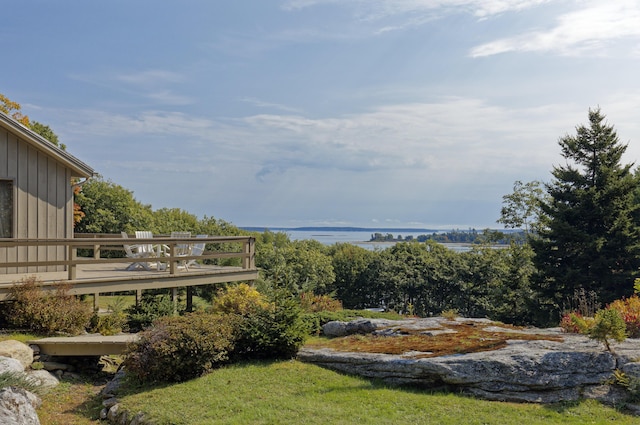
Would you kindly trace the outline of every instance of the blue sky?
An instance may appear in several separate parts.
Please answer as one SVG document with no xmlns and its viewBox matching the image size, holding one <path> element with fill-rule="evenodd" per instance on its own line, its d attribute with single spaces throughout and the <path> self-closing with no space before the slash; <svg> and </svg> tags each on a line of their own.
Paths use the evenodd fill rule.
<svg viewBox="0 0 640 425">
<path fill-rule="evenodd" d="M 71 153 L 92 166 L 99 174 L 133 191 L 137 199 L 156 208 L 173 207 L 226 220 L 240 226 L 361 226 L 365 227 L 496 228 L 503 195 L 511 192 L 514 181 L 550 180 L 552 166 L 563 162 L 557 140 L 587 121 L 587 109 L 599 106 L 628 148 L 625 162 L 639 162 L 640 146 L 640 1 L 520 0 L 259 0 L 67 1 L 28 0 L 3 4 L 3 22 L 0 32 L 3 61 L 0 71 L 0 93 L 22 104 L 24 114 L 51 126 Z"/>
</svg>

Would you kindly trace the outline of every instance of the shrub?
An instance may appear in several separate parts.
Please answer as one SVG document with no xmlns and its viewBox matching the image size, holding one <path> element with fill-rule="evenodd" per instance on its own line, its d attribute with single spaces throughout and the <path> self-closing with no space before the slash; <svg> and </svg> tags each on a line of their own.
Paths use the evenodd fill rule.
<svg viewBox="0 0 640 425">
<path fill-rule="evenodd" d="M 301 317 L 299 305 L 295 299 L 277 295 L 272 304 L 254 310 L 240 320 L 234 353 L 234 357 L 241 359 L 248 358 L 290 358 L 294 356 L 302 345 L 308 333 L 308 329 Z"/>
<path fill-rule="evenodd" d="M 45 291 L 38 284 L 34 276 L 21 281 L 10 289 L 13 301 L 9 307 L 7 318 L 11 325 L 29 329 L 34 332 L 48 334 L 60 333 L 78 334 L 84 331 L 92 314 L 90 306 L 84 303 L 74 296 L 68 294 L 69 285 L 57 285 L 54 291 Z"/>
<path fill-rule="evenodd" d="M 227 361 L 233 346 L 235 323 L 232 316 L 227 316 L 204 313 L 195 313 L 179 317 L 164 317 L 157 320 L 152 327 L 141 333 L 138 341 L 130 345 L 127 350 L 127 355 L 124 365 L 129 374 L 144 382 L 180 382 L 200 376 Z"/>
<path fill-rule="evenodd" d="M 607 351 L 611 351 L 609 339 L 613 339 L 619 342 L 623 341 L 626 337 L 626 326 L 619 311 L 609 308 L 601 310 L 599 310 L 596 314 L 593 327 L 589 328 L 589 336 L 594 339 L 603 342 Z"/>
<path fill-rule="evenodd" d="M 588 334 L 590 329 L 594 326 L 594 319 L 591 317 L 585 317 L 579 312 L 575 311 L 573 312 L 569 312 L 564 314 L 561 319 L 560 326 L 565 332 L 570 333 L 575 333 Z"/>
<path fill-rule="evenodd" d="M 124 298 L 117 298 L 113 303 L 108 305 L 108 310 L 106 314 L 99 314 L 95 311 L 90 320 L 89 330 L 92 332 L 97 332 L 103 335 L 114 335 L 123 331 L 127 324 L 127 320 L 122 307 L 124 302 Z"/>
<path fill-rule="evenodd" d="M 617 310 L 621 315 L 625 323 L 627 335 L 632 338 L 640 337 L 640 297 L 635 295 L 621 300 L 616 300 L 611 303 L 608 308 Z"/>
<path fill-rule="evenodd" d="M 217 313 L 235 314 L 243 316 L 247 315 L 257 310 L 267 308 L 269 304 L 265 297 L 255 289 L 244 283 L 218 291 L 218 295 L 213 301 L 212 312 Z"/>
<path fill-rule="evenodd" d="M 342 303 L 338 300 L 336 300 L 327 295 L 316 295 L 311 292 L 305 292 L 300 294 L 300 305 L 303 311 L 309 313 L 327 311 L 337 311 L 342 310 Z"/>
<path fill-rule="evenodd" d="M 132 332 L 139 332 L 151 326 L 154 321 L 161 317 L 171 316 L 173 313 L 173 303 L 169 296 L 165 295 L 155 295 L 144 293 L 139 303 L 131 306 L 125 310 L 127 317 L 127 327 Z"/>
<path fill-rule="evenodd" d="M 441 314 L 442 317 L 448 320 L 455 320 L 458 316 L 459 318 L 459 313 L 457 309 L 448 309 L 442 311 Z"/>
</svg>

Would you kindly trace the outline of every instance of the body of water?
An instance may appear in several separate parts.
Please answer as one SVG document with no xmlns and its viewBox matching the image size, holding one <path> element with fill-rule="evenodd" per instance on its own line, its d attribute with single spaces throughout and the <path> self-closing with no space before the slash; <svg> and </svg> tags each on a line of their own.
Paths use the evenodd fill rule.
<svg viewBox="0 0 640 425">
<path fill-rule="evenodd" d="M 369 242 L 373 233 L 380 233 L 384 235 L 390 233 L 395 237 L 401 236 L 405 239 L 408 235 L 416 238 L 421 235 L 430 234 L 434 231 L 410 232 L 390 232 L 373 229 L 366 231 L 349 231 L 327 230 L 304 230 L 282 229 L 280 230 L 272 230 L 277 232 L 280 231 L 285 233 L 289 236 L 291 240 L 307 240 L 312 239 L 327 245 L 332 245 L 336 243 L 349 243 L 369 250 L 384 249 L 392 246 L 397 242 Z M 464 244 L 443 244 L 446 246 L 458 252 L 470 251 L 470 247 Z"/>
</svg>

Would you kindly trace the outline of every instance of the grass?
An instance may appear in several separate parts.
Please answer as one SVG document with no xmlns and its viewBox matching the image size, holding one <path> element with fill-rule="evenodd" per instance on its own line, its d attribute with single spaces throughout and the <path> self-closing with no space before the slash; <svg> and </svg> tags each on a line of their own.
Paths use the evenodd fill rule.
<svg viewBox="0 0 640 425">
<path fill-rule="evenodd" d="M 525 418 L 527 425 L 544 424 L 638 424 L 638 419 L 591 400 L 570 404 L 544 405 L 491 402 L 449 393 L 442 393 L 389 387 L 366 379 L 339 374 L 316 366 L 295 361 L 249 363 L 224 367 L 196 380 L 168 386 L 141 388 L 128 384 L 125 395 L 120 398 L 123 407 L 133 413 L 142 411 L 158 425 L 251 424 L 280 424 L 284 423 L 323 424 L 443 424 L 481 424 L 520 425 Z"/>
<path fill-rule="evenodd" d="M 521 425 L 524 419 L 528 425 L 545 424 L 634 424 L 640 422 L 638 418 L 591 400 L 566 404 L 546 405 L 491 402 L 455 394 L 413 389 L 389 387 L 379 382 L 341 374 L 297 361 L 255 362 L 226 366 L 198 379 L 179 384 L 148 387 L 127 383 L 120 398 L 123 408 L 133 413 L 142 411 L 158 425 L 235 424 L 279 424 L 283 423 L 322 424 L 444 424 L 479 424 Z M 67 381 L 41 396 L 44 403 L 38 410 L 42 425 L 94 425 L 99 423 L 98 416 L 102 406 L 98 393 L 105 382 L 92 382 L 89 377 L 80 381 Z M 450 339 L 452 334 L 428 336 L 412 335 L 388 338 L 377 350 L 381 352 L 436 350 L 438 340 L 443 350 L 478 350 L 487 340 L 492 346 L 503 338 L 515 339 L 514 333 L 488 332 L 474 326 L 463 326 L 458 329 L 457 339 Z M 347 344 L 351 350 L 376 351 L 374 339 L 357 335 Z M 332 340 L 316 337 L 310 339 L 309 345 L 344 344 L 339 337 Z M 0 339 L 30 340 L 37 335 L 1 334 Z M 522 339 L 531 337 L 521 333 Z M 430 346 L 424 346 L 425 338 Z"/>
<path fill-rule="evenodd" d="M 41 396 L 42 404 L 37 410 L 41 425 L 93 425 L 102 423 L 99 419 L 99 414 L 102 407 L 101 403 L 102 399 L 98 394 L 104 385 L 104 382 L 92 382 L 88 380 L 84 381 L 63 381 L 57 386 Z"/>
</svg>

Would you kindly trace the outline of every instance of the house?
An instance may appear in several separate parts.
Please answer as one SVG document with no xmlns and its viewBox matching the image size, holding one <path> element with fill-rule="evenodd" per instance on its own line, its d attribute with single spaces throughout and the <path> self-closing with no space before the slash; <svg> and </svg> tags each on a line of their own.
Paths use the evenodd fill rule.
<svg viewBox="0 0 640 425">
<path fill-rule="evenodd" d="M 91 177 L 94 173 L 93 169 L 70 154 L 64 151 L 0 111 L 0 238 L 23 239 L 61 239 L 73 237 L 73 178 L 81 180 Z M 33 261 L 43 262 L 64 260 L 67 254 L 62 246 L 48 246 L 41 243 L 32 246 L 8 247 L 0 247 L 0 262 Z M 28 269 L 0 268 L 0 273 L 18 273 L 36 271 L 36 268 L 30 267 Z M 56 271 L 63 270 L 65 266 L 55 265 L 38 266 L 37 271 Z"/>
</svg>

